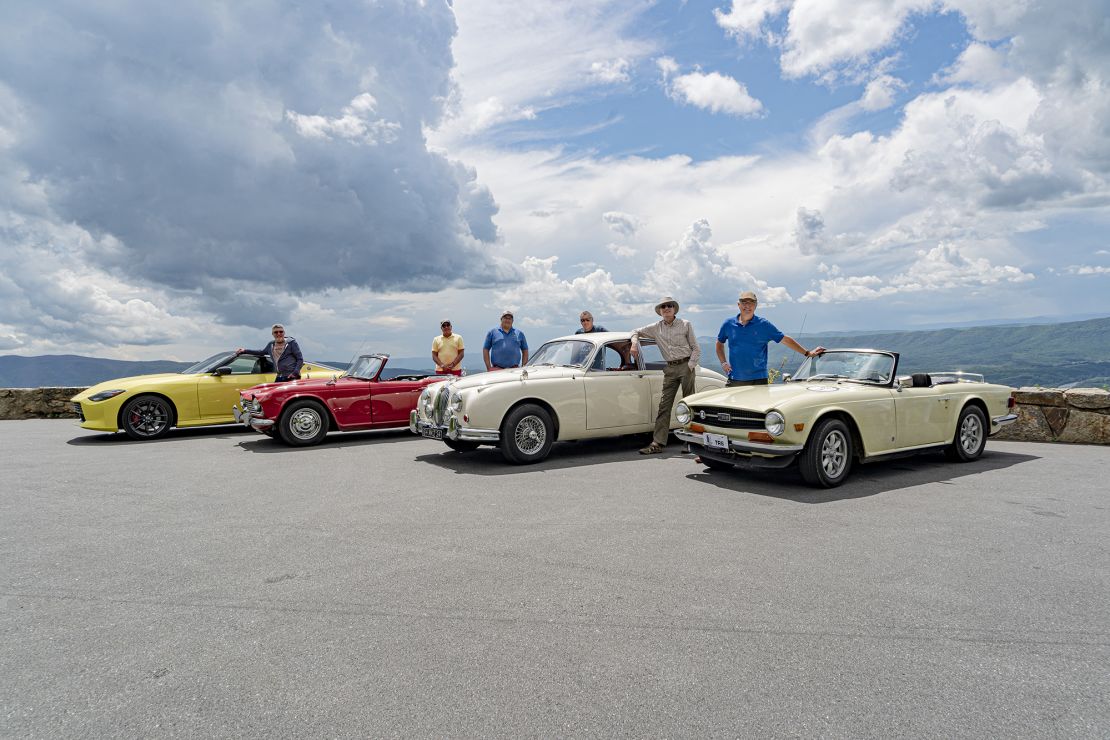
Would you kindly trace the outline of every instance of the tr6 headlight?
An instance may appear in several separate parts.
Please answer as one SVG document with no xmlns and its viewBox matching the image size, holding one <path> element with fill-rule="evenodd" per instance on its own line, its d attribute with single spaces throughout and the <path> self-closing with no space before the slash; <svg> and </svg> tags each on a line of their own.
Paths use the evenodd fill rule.
<svg viewBox="0 0 1110 740">
<path fill-rule="evenodd" d="M 686 403 L 680 401 L 676 408 L 676 418 L 679 423 L 685 425 L 690 421 L 691 417 L 690 409 Z"/>
<path fill-rule="evenodd" d="M 785 420 L 782 414 L 776 411 L 770 411 L 765 418 L 765 428 L 768 433 L 775 437 L 782 435 L 785 430 Z"/>
</svg>

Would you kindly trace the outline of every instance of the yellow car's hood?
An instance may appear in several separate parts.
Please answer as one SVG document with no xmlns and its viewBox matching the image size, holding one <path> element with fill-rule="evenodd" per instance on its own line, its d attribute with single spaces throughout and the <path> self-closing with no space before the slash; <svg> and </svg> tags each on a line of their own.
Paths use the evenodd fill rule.
<svg viewBox="0 0 1110 740">
<path fill-rule="evenodd" d="M 781 409 L 784 405 L 804 404 L 830 401 L 838 396 L 864 394 L 889 393 L 889 387 L 847 382 L 819 381 L 811 382 L 800 381 L 791 383 L 760 386 L 736 386 L 704 391 L 685 398 L 687 405 L 722 406 L 767 413 L 770 409 Z"/>
<path fill-rule="evenodd" d="M 90 396 L 105 390 L 122 390 L 127 391 L 152 384 L 164 385 L 168 383 L 196 383 L 200 376 L 194 374 L 186 375 L 179 373 L 160 373 L 113 379 L 94 385 L 71 399 L 71 401 L 77 402 L 85 400 Z"/>
</svg>

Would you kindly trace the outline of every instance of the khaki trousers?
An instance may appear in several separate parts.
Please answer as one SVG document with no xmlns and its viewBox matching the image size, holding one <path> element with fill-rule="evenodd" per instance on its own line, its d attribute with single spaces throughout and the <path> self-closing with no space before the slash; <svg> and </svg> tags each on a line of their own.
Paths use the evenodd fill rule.
<svg viewBox="0 0 1110 740">
<path fill-rule="evenodd" d="M 665 366 L 664 370 L 662 394 L 655 425 L 653 439 L 655 443 L 661 446 L 666 446 L 670 429 L 670 415 L 677 393 L 681 386 L 681 398 L 693 394 L 695 390 L 695 371 L 689 367 L 688 361 L 673 365 L 669 364 Z"/>
</svg>

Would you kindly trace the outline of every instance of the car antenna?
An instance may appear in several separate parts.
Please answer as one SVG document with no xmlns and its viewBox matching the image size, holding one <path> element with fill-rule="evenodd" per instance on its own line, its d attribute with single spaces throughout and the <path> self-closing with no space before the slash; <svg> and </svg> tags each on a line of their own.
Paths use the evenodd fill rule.
<svg viewBox="0 0 1110 740">
<path fill-rule="evenodd" d="M 784 353 L 780 366 L 776 372 L 776 378 L 781 377 L 783 373 L 783 370 L 787 361 L 787 357 Z M 808 315 L 808 311 L 803 317 L 797 336 L 800 337 L 804 328 Z"/>
</svg>

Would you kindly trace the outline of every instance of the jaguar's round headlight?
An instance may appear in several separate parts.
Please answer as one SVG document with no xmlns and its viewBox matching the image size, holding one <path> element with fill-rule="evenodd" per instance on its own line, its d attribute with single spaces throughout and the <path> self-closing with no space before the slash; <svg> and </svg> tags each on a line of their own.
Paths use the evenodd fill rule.
<svg viewBox="0 0 1110 740">
<path fill-rule="evenodd" d="M 770 411 L 765 418 L 765 428 L 768 433 L 775 437 L 782 435 L 785 430 L 785 420 L 782 414 L 776 411 Z"/>
<path fill-rule="evenodd" d="M 684 425 L 690 422 L 691 416 L 690 409 L 686 403 L 680 401 L 676 408 L 676 418 L 679 423 Z"/>
</svg>

